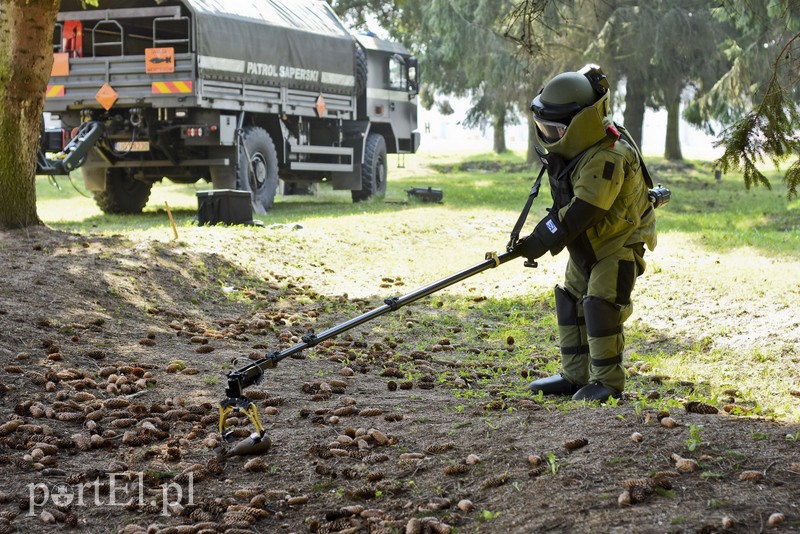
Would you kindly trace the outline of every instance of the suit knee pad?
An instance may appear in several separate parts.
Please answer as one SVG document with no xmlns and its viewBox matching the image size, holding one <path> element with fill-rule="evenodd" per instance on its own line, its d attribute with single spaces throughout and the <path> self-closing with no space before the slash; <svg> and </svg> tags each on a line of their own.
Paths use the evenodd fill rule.
<svg viewBox="0 0 800 534">
<path fill-rule="evenodd" d="M 622 323 L 623 317 L 620 308 L 612 303 L 600 298 L 590 296 L 585 298 L 583 305 L 587 330 L 590 337 L 598 338 L 611 336 L 622 333 Z"/>
<path fill-rule="evenodd" d="M 556 286 L 555 290 L 556 312 L 558 324 L 560 347 L 563 368 L 568 377 L 578 383 L 585 383 L 588 363 L 586 356 L 590 351 L 586 335 L 586 330 L 578 299 L 562 287 Z"/>
<path fill-rule="evenodd" d="M 583 319 L 578 317 L 578 301 L 574 296 L 561 286 L 556 286 L 554 291 L 555 295 L 556 313 L 559 326 L 579 326 L 583 325 Z"/>
<path fill-rule="evenodd" d="M 589 341 L 591 362 L 592 366 L 603 367 L 613 366 L 622 362 L 622 354 L 624 347 L 623 323 L 626 317 L 617 305 L 597 297 L 587 297 L 583 304 Z"/>
</svg>

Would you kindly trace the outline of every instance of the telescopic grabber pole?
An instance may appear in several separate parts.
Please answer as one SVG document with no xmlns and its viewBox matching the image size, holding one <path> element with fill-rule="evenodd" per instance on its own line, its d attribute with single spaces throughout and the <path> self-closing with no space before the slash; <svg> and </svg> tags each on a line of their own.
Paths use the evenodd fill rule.
<svg viewBox="0 0 800 534">
<path fill-rule="evenodd" d="M 319 333 L 308 333 L 301 338 L 302 342 L 281 351 L 275 351 L 261 359 L 229 373 L 227 377 L 226 398 L 219 404 L 220 416 L 219 425 L 220 433 L 230 442 L 233 438 L 230 432 L 225 433 L 225 421 L 231 413 L 244 413 L 254 424 L 256 431 L 242 449 L 246 451 L 240 454 L 251 454 L 264 451 L 269 448 L 269 441 L 259 420 L 257 406 L 243 394 L 245 388 L 256 384 L 261 380 L 264 370 L 275 368 L 280 361 L 387 313 L 392 312 L 449 286 L 517 258 L 521 255 L 517 245 L 519 241 L 519 235 L 533 200 L 538 194 L 544 168 L 534 184 L 522 213 L 513 230 L 506 252 L 499 254 L 492 252 L 486 253 L 484 261 L 403 296 L 387 298 L 382 305 L 345 322 Z M 525 266 L 536 267 L 536 262 L 525 262 Z"/>
<path fill-rule="evenodd" d="M 252 420 L 259 434 L 263 436 L 263 429 L 260 424 L 254 404 L 242 393 L 244 389 L 257 383 L 261 380 L 264 370 L 275 368 L 280 361 L 387 313 L 393 312 L 407 305 L 491 268 L 497 267 L 520 256 L 519 252 L 511 250 L 500 254 L 486 253 L 484 261 L 471 267 L 451 275 L 439 281 L 402 296 L 387 298 L 382 305 L 345 322 L 319 333 L 308 333 L 301 338 L 302 342 L 281 351 L 276 351 L 264 357 L 228 374 L 228 383 L 225 392 L 227 398 L 220 403 L 220 431 L 224 433 L 224 423 L 230 412 L 242 411 Z"/>
</svg>

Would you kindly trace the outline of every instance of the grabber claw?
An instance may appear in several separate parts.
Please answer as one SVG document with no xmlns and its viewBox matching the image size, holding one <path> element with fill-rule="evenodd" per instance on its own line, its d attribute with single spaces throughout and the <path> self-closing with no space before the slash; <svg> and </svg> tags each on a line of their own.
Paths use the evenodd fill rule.
<svg viewBox="0 0 800 534">
<path fill-rule="evenodd" d="M 267 435 L 260 421 L 257 408 L 255 404 L 247 398 L 240 397 L 235 399 L 226 399 L 220 402 L 219 407 L 220 418 L 219 421 L 219 427 L 220 433 L 225 441 L 230 442 L 236 439 L 232 431 L 225 432 L 225 424 L 229 415 L 232 414 L 244 413 L 254 425 L 255 431 L 247 438 L 236 444 L 231 450 L 227 451 L 227 455 L 249 455 L 266 453 L 271 447 L 271 440 Z"/>
</svg>

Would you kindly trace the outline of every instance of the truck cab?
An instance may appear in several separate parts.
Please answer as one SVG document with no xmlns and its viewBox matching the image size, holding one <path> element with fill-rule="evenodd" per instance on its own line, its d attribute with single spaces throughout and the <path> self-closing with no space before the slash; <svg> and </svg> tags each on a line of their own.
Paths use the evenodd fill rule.
<svg viewBox="0 0 800 534">
<path fill-rule="evenodd" d="M 387 141 L 387 145 L 394 145 L 394 153 L 415 153 L 419 147 L 420 137 L 417 127 L 417 95 L 419 91 L 419 68 L 417 60 L 399 43 L 378 38 L 373 34 L 361 34 L 356 36 L 358 43 L 366 50 L 368 71 L 365 105 L 366 113 L 371 123 L 371 130 L 381 134 Z"/>
</svg>

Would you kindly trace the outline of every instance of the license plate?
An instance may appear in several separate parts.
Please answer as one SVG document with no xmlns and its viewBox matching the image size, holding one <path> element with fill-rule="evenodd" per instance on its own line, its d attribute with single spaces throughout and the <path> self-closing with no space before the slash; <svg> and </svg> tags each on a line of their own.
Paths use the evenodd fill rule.
<svg viewBox="0 0 800 534">
<path fill-rule="evenodd" d="M 136 141 L 134 142 L 115 142 L 115 150 L 119 152 L 142 152 L 150 150 L 149 141 Z"/>
</svg>

